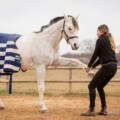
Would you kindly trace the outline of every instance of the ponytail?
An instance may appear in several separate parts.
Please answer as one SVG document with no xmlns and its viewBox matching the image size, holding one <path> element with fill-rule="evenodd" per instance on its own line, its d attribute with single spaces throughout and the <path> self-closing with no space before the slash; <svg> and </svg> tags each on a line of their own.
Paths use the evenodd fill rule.
<svg viewBox="0 0 120 120">
<path fill-rule="evenodd" d="M 116 45 L 114 41 L 113 37 L 111 33 L 108 33 L 107 35 L 110 41 L 111 47 L 113 50 L 114 52 L 116 49 Z"/>
</svg>

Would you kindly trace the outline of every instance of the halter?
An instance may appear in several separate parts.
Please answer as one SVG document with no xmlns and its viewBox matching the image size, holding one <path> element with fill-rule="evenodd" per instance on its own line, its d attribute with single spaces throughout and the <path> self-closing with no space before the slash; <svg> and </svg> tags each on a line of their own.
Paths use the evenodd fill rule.
<svg viewBox="0 0 120 120">
<path fill-rule="evenodd" d="M 61 33 L 65 33 L 63 34 L 65 35 L 67 39 L 66 40 L 68 44 L 69 42 L 69 40 L 74 38 L 78 38 L 78 36 L 71 36 L 69 37 L 65 31 L 65 20 L 63 24 L 63 28 L 61 32 Z"/>
</svg>

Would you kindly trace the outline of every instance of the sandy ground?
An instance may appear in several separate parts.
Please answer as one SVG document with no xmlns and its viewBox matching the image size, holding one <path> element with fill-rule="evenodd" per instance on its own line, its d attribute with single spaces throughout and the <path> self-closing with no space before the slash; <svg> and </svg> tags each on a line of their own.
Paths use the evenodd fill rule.
<svg viewBox="0 0 120 120">
<path fill-rule="evenodd" d="M 69 96 L 65 97 L 62 96 L 56 97 L 53 96 L 45 97 L 45 102 L 48 108 L 49 108 L 50 114 L 46 114 L 48 115 L 41 113 L 41 112 L 38 105 L 38 97 L 36 96 L 31 96 L 25 95 L 27 96 L 22 95 L 18 96 L 19 95 L 11 95 L 9 96 L 0 96 L 0 99 L 1 97 L 3 101 L 6 106 L 6 109 L 0 111 L 0 120 L 120 120 L 120 114 L 114 115 L 116 114 L 105 116 L 87 117 L 80 116 L 81 111 L 82 112 L 84 112 L 87 110 L 89 103 L 88 98 L 77 97 L 73 97 Z M 108 96 L 107 98 L 109 111 L 118 112 L 120 111 L 120 97 L 110 97 Z M 99 111 L 100 107 L 100 102 L 98 98 L 97 97 L 96 104 L 96 111 Z"/>
</svg>

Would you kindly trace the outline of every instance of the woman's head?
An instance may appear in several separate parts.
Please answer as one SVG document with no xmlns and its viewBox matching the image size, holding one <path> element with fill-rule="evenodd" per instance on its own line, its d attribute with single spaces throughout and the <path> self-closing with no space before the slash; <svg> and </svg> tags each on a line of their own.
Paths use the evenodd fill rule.
<svg viewBox="0 0 120 120">
<path fill-rule="evenodd" d="M 98 30 L 99 30 L 104 34 L 105 34 L 109 33 L 109 29 L 107 25 L 103 24 L 104 25 L 100 25 L 98 28 Z"/>
<path fill-rule="evenodd" d="M 98 28 L 97 33 L 98 38 L 99 37 L 103 34 L 109 34 L 109 29 L 107 25 L 103 24 L 104 25 L 100 25 Z"/>
<path fill-rule="evenodd" d="M 97 33 L 98 38 L 99 37 L 103 34 L 106 34 L 108 37 L 109 38 L 112 49 L 115 51 L 116 47 L 114 40 L 110 32 L 109 33 L 109 29 L 107 25 L 103 24 L 104 25 L 100 25 L 98 28 Z"/>
</svg>

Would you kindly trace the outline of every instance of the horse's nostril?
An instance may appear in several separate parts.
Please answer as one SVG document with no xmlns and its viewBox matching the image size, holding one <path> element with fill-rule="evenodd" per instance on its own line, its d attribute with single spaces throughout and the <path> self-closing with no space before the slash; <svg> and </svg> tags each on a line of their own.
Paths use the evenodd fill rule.
<svg viewBox="0 0 120 120">
<path fill-rule="evenodd" d="M 75 42 L 74 45 L 75 49 L 77 46 L 77 44 Z"/>
</svg>

